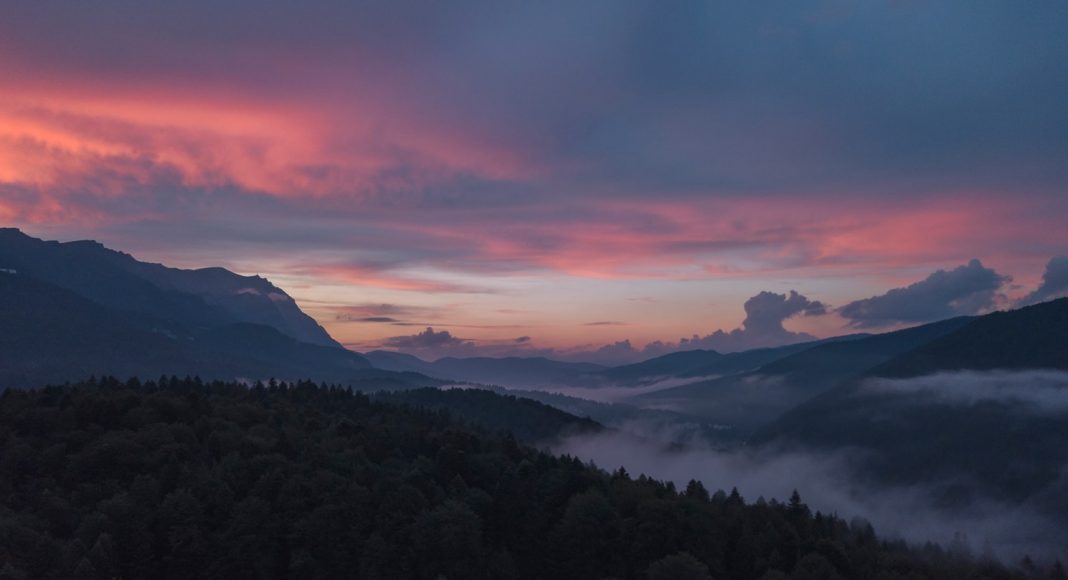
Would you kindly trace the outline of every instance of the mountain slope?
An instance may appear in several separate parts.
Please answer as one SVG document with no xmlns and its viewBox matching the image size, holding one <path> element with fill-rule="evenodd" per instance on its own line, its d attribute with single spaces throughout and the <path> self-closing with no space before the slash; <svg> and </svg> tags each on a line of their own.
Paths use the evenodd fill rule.
<svg viewBox="0 0 1068 580">
<path fill-rule="evenodd" d="M 376 368 L 387 370 L 405 372 L 418 372 L 428 374 L 432 373 L 433 369 L 433 363 L 421 359 L 413 355 L 398 352 L 378 350 L 363 353 L 370 363 Z"/>
<path fill-rule="evenodd" d="M 180 320 L 192 329 L 236 322 L 249 322 L 270 326 L 300 341 L 341 348 L 314 320 L 302 312 L 291 297 L 265 279 L 238 275 L 221 268 L 184 270 L 138 261 L 128 254 L 108 249 L 96 242 L 82 241 L 63 243 L 39 240 L 12 228 L 0 228 L 0 267 L 67 289 L 107 307 L 162 319 Z"/>
<path fill-rule="evenodd" d="M 299 342 L 269 326 L 244 323 L 225 324 L 204 328 L 191 328 L 173 320 L 109 308 L 66 289 L 19 273 L 0 272 L 0 387 L 36 387 L 49 383 L 59 383 L 93 375 L 156 377 L 163 375 L 198 375 L 206 379 L 308 379 L 337 382 L 363 388 L 406 388 L 441 384 L 435 380 L 412 373 L 396 373 L 375 369 L 359 354 L 342 349 Z"/>
<path fill-rule="evenodd" d="M 775 360 L 761 367 L 758 372 L 763 375 L 787 377 L 793 384 L 803 384 L 829 386 L 860 374 L 903 354 L 926 345 L 950 334 L 970 323 L 972 319 L 968 317 L 959 317 L 902 330 L 845 341 L 828 342 L 795 354 Z"/>
<path fill-rule="evenodd" d="M 95 374 L 158 376 L 161 372 L 186 373 L 185 369 L 197 366 L 191 352 L 183 347 L 181 341 L 188 340 L 187 330 L 165 321 L 147 321 L 135 315 L 114 311 L 67 290 L 17 274 L 0 273 L 0 320 L 4 321 L 0 334 L 0 388 L 14 386 L 37 386 L 51 382 L 61 382 Z M 208 363 L 204 370 L 213 370 Z"/>
<path fill-rule="evenodd" d="M 450 381 L 476 384 L 499 385 L 519 388 L 548 387 L 564 384 L 575 376 L 600 370 L 605 367 L 590 363 L 577 363 L 558 361 L 541 357 L 505 357 L 501 358 L 479 357 L 456 358 L 448 357 L 429 362 L 407 354 L 388 351 L 372 351 L 364 354 L 374 367 L 391 370 L 418 372 Z"/>
<path fill-rule="evenodd" d="M 727 376 L 751 371 L 771 362 L 826 343 L 848 341 L 869 336 L 864 334 L 855 334 L 776 347 L 761 348 L 723 354 L 713 350 L 694 350 L 666 354 L 640 362 L 611 368 L 577 376 L 569 380 L 568 385 L 586 387 L 610 386 L 633 387 L 646 386 L 669 379 L 698 379 L 716 376 Z"/>
<path fill-rule="evenodd" d="M 666 389 L 642 395 L 639 400 L 698 415 L 746 432 L 762 427 L 795 406 L 896 356 L 953 332 L 970 322 L 968 318 L 957 318 L 894 332 L 876 335 L 849 336 L 838 340 L 826 340 L 802 350 L 774 359 L 755 370 Z"/>
<path fill-rule="evenodd" d="M 638 386 L 651 383 L 665 378 L 683 376 L 699 369 L 710 367 L 730 356 L 711 350 L 693 350 L 667 354 L 633 364 L 623 365 L 584 375 L 575 379 L 574 383 L 595 385 L 602 384 L 617 386 Z"/>
<path fill-rule="evenodd" d="M 818 340 L 775 347 L 761 348 L 727 354 L 721 359 L 708 364 L 688 369 L 677 376 L 686 377 L 705 377 L 715 375 L 732 375 L 754 370 L 785 357 L 800 353 L 824 344 L 855 340 L 869 335 L 863 334 L 852 334 Z"/>
<path fill-rule="evenodd" d="M 1068 408 L 1057 403 L 1068 398 L 1068 374 L 1056 372 L 1068 369 L 1068 298 L 1016 310 L 991 314 L 973 320 L 956 331 L 899 356 L 793 410 L 753 438 L 753 443 L 826 449 L 853 447 L 865 450 L 868 470 L 886 481 L 908 483 L 966 478 L 1019 501 L 1061 483 L 1061 469 L 1068 461 L 1068 450 L 1063 443 L 1068 437 Z"/>
<path fill-rule="evenodd" d="M 470 388 L 458 388 L 446 389 L 427 388 L 393 392 L 384 392 L 374 396 L 375 401 L 403 404 L 419 408 L 447 412 L 453 417 L 476 424 L 493 432 L 511 432 L 519 439 L 530 443 L 551 444 L 566 436 L 601 432 L 604 428 L 594 420 L 578 416 L 532 399 L 503 392 Z"/>
<path fill-rule="evenodd" d="M 920 347 L 888 362 L 874 370 L 872 374 L 887 377 L 919 376 L 938 371 L 1041 368 L 1068 369 L 1068 297 L 1011 311 L 993 313 L 977 319 L 962 330 Z"/>
</svg>

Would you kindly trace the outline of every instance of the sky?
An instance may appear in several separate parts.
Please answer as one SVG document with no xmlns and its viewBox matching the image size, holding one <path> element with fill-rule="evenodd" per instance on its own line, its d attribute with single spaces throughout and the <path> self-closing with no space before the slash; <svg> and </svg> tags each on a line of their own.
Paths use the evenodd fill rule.
<svg viewBox="0 0 1068 580">
<path fill-rule="evenodd" d="M 618 361 L 684 348 L 740 349 L 854 332 L 872 332 L 1057 297 L 1068 286 L 1068 4 L 1059 1 L 563 2 L 302 2 L 275 0 L 216 2 L 0 0 L 0 223 L 52 240 L 95 239 L 144 259 L 184 267 L 219 265 L 274 280 L 341 341 L 354 349 L 393 348 L 433 357 L 448 354 L 534 354 Z"/>
</svg>

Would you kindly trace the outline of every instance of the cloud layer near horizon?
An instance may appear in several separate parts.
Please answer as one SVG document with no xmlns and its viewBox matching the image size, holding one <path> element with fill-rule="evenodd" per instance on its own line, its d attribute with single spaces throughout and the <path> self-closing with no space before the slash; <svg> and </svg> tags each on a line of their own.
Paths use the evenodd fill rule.
<svg viewBox="0 0 1068 580">
<path fill-rule="evenodd" d="M 622 364 L 678 351 L 701 349 L 734 352 L 755 348 L 784 345 L 817 339 L 806 333 L 793 332 L 784 328 L 783 321 L 796 316 L 821 316 L 827 314 L 827 307 L 821 302 L 812 300 L 792 290 L 787 295 L 763 291 L 747 300 L 744 305 L 746 316 L 740 327 L 729 331 L 717 330 L 705 336 L 696 335 L 673 342 L 658 341 L 652 342 L 639 349 L 628 340 L 619 341 L 596 348 L 563 350 L 537 347 L 530 336 L 522 336 L 514 339 L 480 344 L 475 341 L 454 336 L 447 330 L 435 331 L 431 326 L 416 334 L 390 337 L 382 346 L 418 355 L 428 360 L 449 356 L 541 356 L 609 364 Z M 593 326 L 604 326 L 594 322 Z"/>
<path fill-rule="evenodd" d="M 429 360 L 450 356 L 535 356 L 613 365 L 629 363 L 679 351 L 706 349 L 727 353 L 759 348 L 779 346 L 814 340 L 818 337 L 806 333 L 787 330 L 782 323 L 793 317 L 826 316 L 830 311 L 825 304 L 790 290 L 786 295 L 763 290 L 743 303 L 746 316 L 740 327 L 727 331 L 720 329 L 703 336 L 697 334 L 674 341 L 653 340 L 640 349 L 626 339 L 595 347 L 564 349 L 537 346 L 532 336 L 484 342 L 454 336 L 447 330 L 435 331 L 431 326 L 416 334 L 389 337 L 381 346 L 415 354 Z M 894 288 L 881 295 L 855 301 L 835 310 L 852 327 L 880 329 L 906 324 L 921 324 L 953 317 L 980 314 L 993 309 L 1005 297 L 996 293 L 1013 279 L 984 267 L 979 260 L 971 260 L 968 264 L 949 270 L 938 270 L 920 281 L 901 288 Z M 1016 303 L 1018 308 L 1068 293 L 1062 269 L 1068 263 L 1063 256 L 1049 260 L 1041 285 Z M 389 323 L 396 326 L 414 325 L 393 318 L 372 316 L 354 319 L 360 322 Z M 403 312 L 400 308 L 386 304 L 372 307 L 374 312 Z M 605 322 L 587 323 L 583 326 L 617 326 L 621 323 Z"/>
</svg>

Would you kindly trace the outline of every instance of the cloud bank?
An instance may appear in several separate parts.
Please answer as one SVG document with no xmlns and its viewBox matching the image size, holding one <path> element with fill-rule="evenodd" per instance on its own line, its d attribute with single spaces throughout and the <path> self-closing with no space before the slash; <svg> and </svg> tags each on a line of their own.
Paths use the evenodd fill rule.
<svg viewBox="0 0 1068 580">
<path fill-rule="evenodd" d="M 786 295 L 763 291 L 744 302 L 746 316 L 740 327 L 729 331 L 718 330 L 708 335 L 681 339 L 676 343 L 654 342 L 643 351 L 647 354 L 664 354 L 675 351 L 702 349 L 709 349 L 721 352 L 734 352 L 756 348 L 779 346 L 817 339 L 810 334 L 789 331 L 782 325 L 787 319 L 797 316 L 820 316 L 827 313 L 827 306 L 791 290 Z"/>
<path fill-rule="evenodd" d="M 1061 297 L 1068 296 L 1068 256 L 1057 256 L 1050 259 L 1046 266 L 1040 286 L 1031 293 L 1024 297 L 1018 302 L 1018 306 L 1025 306 Z"/>
<path fill-rule="evenodd" d="M 851 302 L 838 309 L 838 313 L 849 321 L 850 326 L 857 328 L 870 328 L 905 323 L 924 323 L 964 315 L 973 315 L 995 307 L 999 289 L 1012 278 L 997 273 L 992 269 L 984 267 L 978 259 L 973 259 L 967 264 L 951 270 L 938 270 L 923 280 L 902 288 L 895 288 L 882 295 Z"/>
<path fill-rule="evenodd" d="M 448 330 L 438 331 L 428 328 L 418 334 L 390 337 L 383 346 L 434 359 L 445 356 L 544 356 L 570 361 L 583 361 L 609 365 L 622 364 L 684 350 L 711 349 L 723 352 L 733 352 L 755 348 L 778 346 L 817 339 L 810 334 L 789 331 L 782 324 L 794 316 L 821 316 L 827 313 L 826 305 L 791 290 L 787 295 L 764 291 L 748 299 L 744 304 L 746 316 L 740 327 L 729 331 L 719 330 L 705 336 L 694 335 L 675 342 L 654 341 L 639 349 L 626 339 L 595 347 L 583 347 L 572 349 L 538 348 L 531 337 L 526 335 L 511 339 L 478 342 L 453 336 Z M 616 326 L 616 322 L 594 322 L 584 326 Z M 377 317 L 365 317 L 357 320 L 365 322 L 378 322 Z"/>
<path fill-rule="evenodd" d="M 388 339 L 385 345 L 406 351 L 444 350 L 474 348 L 473 342 L 454 336 L 448 331 L 435 331 L 432 327 L 428 327 L 423 331 L 413 335 L 398 336 Z"/>
</svg>

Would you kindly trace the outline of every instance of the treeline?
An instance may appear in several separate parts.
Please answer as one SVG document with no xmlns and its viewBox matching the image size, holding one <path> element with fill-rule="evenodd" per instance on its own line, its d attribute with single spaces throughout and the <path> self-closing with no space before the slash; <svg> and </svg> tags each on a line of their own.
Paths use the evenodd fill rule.
<svg viewBox="0 0 1068 580">
<path fill-rule="evenodd" d="M 469 388 L 440 389 L 436 388 L 422 388 L 403 391 L 377 392 L 372 395 L 374 402 L 390 402 L 433 411 L 445 411 L 455 419 L 472 423 L 492 432 L 507 431 L 522 441 L 533 443 L 550 443 L 557 439 L 571 435 L 594 433 L 604 430 L 603 426 L 590 418 L 581 418 L 546 404 L 530 399 L 483 389 Z"/>
<path fill-rule="evenodd" d="M 451 419 L 446 413 L 374 401 L 366 395 L 310 383 L 255 385 L 170 378 L 146 383 L 105 379 L 33 391 L 9 390 L 0 395 L 0 578 L 234 578 L 352 578 L 417 579 L 602 578 L 831 579 L 835 578 L 918 579 L 1057 577 L 1061 570 L 1010 571 L 994 563 L 973 561 L 933 547 L 917 550 L 877 539 L 869 525 L 811 512 L 796 496 L 786 503 L 744 500 L 738 493 L 709 493 L 696 481 L 683 489 L 621 470 L 609 473 L 568 457 L 554 457 L 524 446 L 507 434 L 489 433 Z"/>
</svg>

